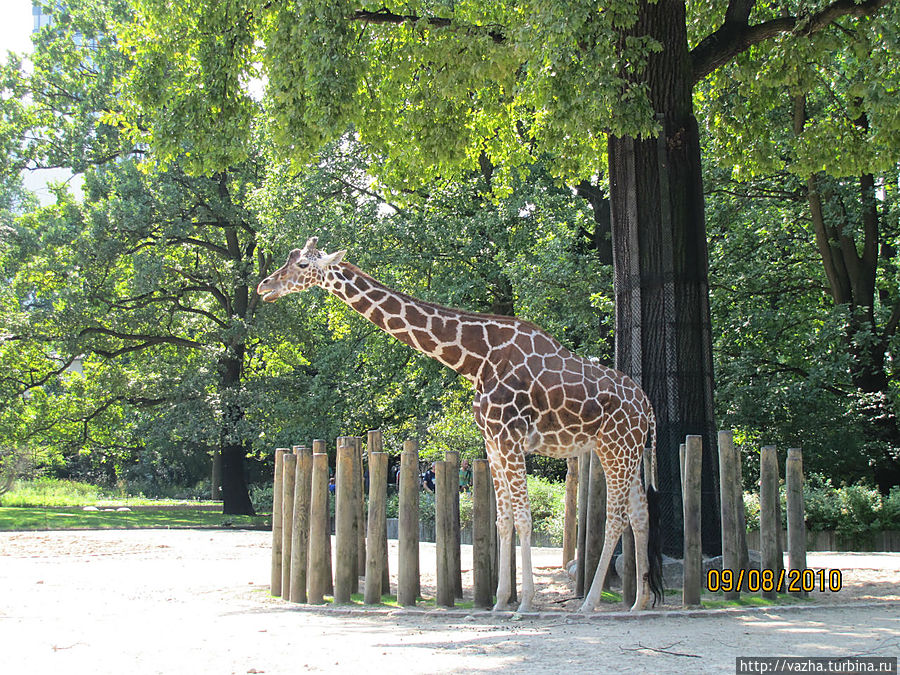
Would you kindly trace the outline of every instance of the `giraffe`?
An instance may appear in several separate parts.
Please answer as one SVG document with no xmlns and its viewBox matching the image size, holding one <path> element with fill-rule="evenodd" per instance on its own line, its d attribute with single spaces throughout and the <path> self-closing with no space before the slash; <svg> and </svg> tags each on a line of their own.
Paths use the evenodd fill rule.
<svg viewBox="0 0 900 675">
<path fill-rule="evenodd" d="M 391 289 L 344 260 L 346 250 L 329 254 L 318 249 L 318 237 L 310 237 L 303 249 L 292 249 L 285 264 L 258 284 L 257 291 L 263 301 L 272 302 L 285 295 L 319 285 L 390 335 L 446 365 L 471 382 L 475 391 L 473 413 L 484 438 L 497 500 L 497 528 L 500 541 L 499 570 L 509 569 L 514 525 L 520 540 L 522 583 L 520 612 L 531 610 L 534 592 L 531 560 L 531 515 L 526 487 L 525 453 L 564 458 L 592 451 L 598 455 L 607 480 L 607 514 L 603 550 L 591 585 L 579 612 L 588 613 L 596 608 L 615 545 L 629 520 L 634 531 L 638 587 L 632 611 L 647 609 L 652 591 L 655 605 L 662 597 L 658 515 L 651 517 L 655 512 L 655 485 L 642 489 L 640 475 L 644 447 L 649 436 L 655 462 L 656 422 L 648 397 L 632 379 L 622 373 L 572 353 L 535 325 L 515 318 L 457 310 L 417 299 Z M 506 609 L 511 592 L 509 575 L 500 574 L 494 610 Z"/>
</svg>

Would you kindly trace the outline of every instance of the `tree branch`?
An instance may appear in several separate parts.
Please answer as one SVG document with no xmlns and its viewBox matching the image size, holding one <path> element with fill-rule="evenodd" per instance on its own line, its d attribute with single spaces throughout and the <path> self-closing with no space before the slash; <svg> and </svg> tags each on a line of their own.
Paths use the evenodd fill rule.
<svg viewBox="0 0 900 675">
<path fill-rule="evenodd" d="M 187 237 L 171 236 L 167 238 L 167 243 L 177 243 L 200 247 L 210 251 L 222 257 L 229 258 L 229 254 L 228 250 L 221 246 L 204 240 L 192 237 Z"/>
<path fill-rule="evenodd" d="M 853 0 L 836 0 L 813 15 L 781 17 L 750 26 L 748 22 L 750 3 L 745 0 L 732 0 L 726 13 L 726 18 L 720 28 L 703 39 L 691 52 L 695 84 L 754 45 L 774 37 L 791 32 L 799 36 L 808 36 L 819 32 L 839 18 L 846 16 L 871 16 L 891 0 L 868 0 L 858 3 Z"/>
<path fill-rule="evenodd" d="M 379 11 L 357 10 L 347 19 L 354 21 L 377 24 L 391 24 L 400 25 L 404 23 L 415 23 L 421 21 L 426 22 L 429 26 L 437 28 L 451 28 L 479 32 L 486 31 L 486 35 L 498 44 L 505 42 L 506 38 L 500 26 L 481 26 L 461 24 L 449 18 L 443 17 L 424 17 L 412 14 L 396 14 L 383 7 Z"/>
<path fill-rule="evenodd" d="M 141 350 L 162 344 L 168 344 L 195 349 L 203 348 L 203 343 L 174 336 L 163 336 L 143 334 L 131 334 L 100 327 L 90 327 L 84 329 L 79 333 L 79 337 L 94 334 L 104 335 L 127 341 L 136 341 L 136 344 L 114 350 L 105 350 L 97 348 L 92 348 L 93 352 L 106 358 L 114 358 L 123 354 Z"/>
</svg>

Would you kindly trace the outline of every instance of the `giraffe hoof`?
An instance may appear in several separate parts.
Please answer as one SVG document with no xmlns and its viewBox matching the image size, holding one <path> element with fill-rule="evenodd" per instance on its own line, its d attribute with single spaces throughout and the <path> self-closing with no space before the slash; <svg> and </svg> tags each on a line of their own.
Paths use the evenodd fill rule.
<svg viewBox="0 0 900 675">
<path fill-rule="evenodd" d="M 637 612 L 644 611 L 648 610 L 648 602 L 644 601 L 639 605 L 637 601 L 630 609 L 631 612 Z"/>
<path fill-rule="evenodd" d="M 517 613 L 528 613 L 533 611 L 533 607 L 531 602 L 522 602 L 517 609 Z"/>
<path fill-rule="evenodd" d="M 588 602 L 584 602 L 579 608 L 576 613 L 578 614 L 587 615 L 591 614 L 593 612 L 593 608 Z"/>
</svg>

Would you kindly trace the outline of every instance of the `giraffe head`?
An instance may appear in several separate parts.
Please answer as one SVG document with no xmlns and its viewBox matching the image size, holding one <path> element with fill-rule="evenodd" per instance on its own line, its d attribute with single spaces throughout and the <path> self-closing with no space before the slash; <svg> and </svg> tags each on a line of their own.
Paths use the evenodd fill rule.
<svg viewBox="0 0 900 675">
<path fill-rule="evenodd" d="M 265 302 L 272 302 L 289 293 L 303 291 L 315 285 L 321 285 L 324 279 L 327 268 L 340 263 L 347 251 L 342 250 L 331 254 L 320 251 L 317 247 L 318 237 L 310 237 L 303 249 L 295 249 L 291 251 L 285 264 L 258 284 L 257 292 Z"/>
</svg>

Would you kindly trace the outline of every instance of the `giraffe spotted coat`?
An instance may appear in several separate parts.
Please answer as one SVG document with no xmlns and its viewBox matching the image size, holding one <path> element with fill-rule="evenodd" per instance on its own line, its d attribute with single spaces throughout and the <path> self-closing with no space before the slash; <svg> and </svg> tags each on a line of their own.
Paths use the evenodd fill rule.
<svg viewBox="0 0 900 675">
<path fill-rule="evenodd" d="M 634 609 L 647 608 L 651 590 L 658 598 L 658 586 L 651 589 L 647 548 L 650 527 L 646 495 L 640 484 L 640 465 L 648 436 L 655 452 L 655 420 L 648 397 L 630 377 L 570 352 L 537 326 L 515 318 L 462 311 L 422 301 L 390 289 L 356 267 L 343 261 L 344 250 L 330 255 L 318 250 L 315 236 L 301 249 L 292 250 L 284 266 L 260 282 L 257 291 L 266 302 L 316 285 L 326 289 L 384 331 L 451 368 L 470 381 L 476 391 L 472 411 L 483 435 L 497 498 L 497 525 L 501 540 L 499 569 L 508 569 L 513 525 L 520 538 L 522 562 L 522 589 L 520 611 L 530 610 L 534 592 L 531 561 L 531 517 L 526 488 L 525 455 L 532 452 L 563 459 L 589 451 L 597 452 L 607 479 L 607 515 L 604 545 L 597 571 L 581 610 L 595 609 L 616 542 L 629 521 L 634 532 L 638 586 Z M 508 576 L 500 575 L 495 608 L 505 607 L 511 593 Z"/>
</svg>

